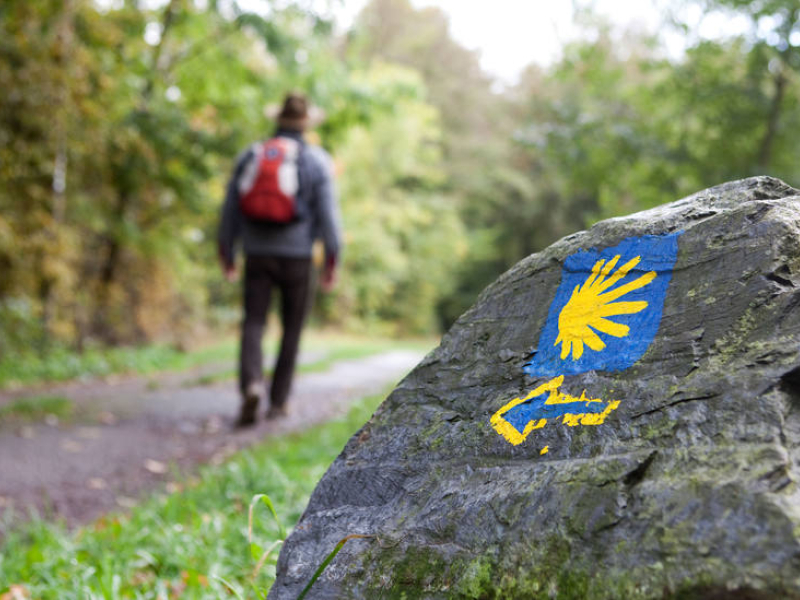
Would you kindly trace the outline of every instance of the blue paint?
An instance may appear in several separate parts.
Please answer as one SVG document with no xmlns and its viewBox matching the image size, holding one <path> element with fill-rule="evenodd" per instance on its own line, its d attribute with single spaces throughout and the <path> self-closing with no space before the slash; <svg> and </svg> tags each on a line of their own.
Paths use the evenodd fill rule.
<svg viewBox="0 0 800 600">
<path fill-rule="evenodd" d="M 551 304 L 545 324 L 540 336 L 535 356 L 523 369 L 530 376 L 550 376 L 575 374 L 593 370 L 616 371 L 627 369 L 640 359 L 652 342 L 660 324 L 664 301 L 677 255 L 679 236 L 682 232 L 659 236 L 649 235 L 625 239 L 615 246 L 601 250 L 582 250 L 566 258 L 562 271 L 562 279 Z M 555 344 L 559 334 L 558 321 L 560 313 L 569 300 L 575 288 L 584 284 L 589 277 L 595 264 L 600 260 L 611 261 L 616 255 L 621 255 L 616 268 L 638 255 L 642 260 L 622 279 L 607 290 L 612 291 L 650 271 L 656 272 L 656 277 L 648 285 L 625 294 L 619 301 L 646 301 L 649 305 L 639 312 L 632 314 L 620 314 L 609 318 L 615 322 L 629 326 L 630 332 L 626 337 L 616 337 L 600 332 L 596 332 L 606 345 L 604 349 L 596 351 L 586 347 L 582 356 L 576 359 L 571 355 L 561 359 L 562 343 Z"/>
<path fill-rule="evenodd" d="M 550 394 L 548 390 L 524 403 L 517 405 L 504 414 L 503 418 L 521 433 L 529 422 L 541 419 L 553 419 L 568 414 L 590 414 L 601 413 L 608 407 L 606 402 L 572 402 L 547 405 L 546 402 Z"/>
</svg>

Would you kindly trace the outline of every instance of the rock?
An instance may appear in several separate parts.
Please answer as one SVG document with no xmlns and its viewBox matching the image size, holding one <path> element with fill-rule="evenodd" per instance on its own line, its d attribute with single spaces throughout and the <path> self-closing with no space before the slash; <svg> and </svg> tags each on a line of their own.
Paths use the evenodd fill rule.
<svg viewBox="0 0 800 600">
<path fill-rule="evenodd" d="M 349 540 L 312 588 L 309 598 L 800 598 L 800 308 L 800 193 L 775 179 L 760 177 L 725 184 L 662 207 L 599 223 L 521 261 L 487 288 L 444 337 L 440 346 L 410 373 L 348 444 L 317 486 L 306 511 L 282 550 L 270 599 L 295 598 L 339 540 L 354 533 L 371 537 Z"/>
</svg>

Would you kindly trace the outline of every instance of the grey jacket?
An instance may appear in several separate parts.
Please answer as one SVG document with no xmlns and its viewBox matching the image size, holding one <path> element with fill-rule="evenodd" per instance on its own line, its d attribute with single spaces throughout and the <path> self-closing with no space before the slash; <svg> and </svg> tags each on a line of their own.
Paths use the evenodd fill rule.
<svg viewBox="0 0 800 600">
<path fill-rule="evenodd" d="M 323 149 L 303 143 L 303 149 L 298 160 L 299 188 L 297 194 L 297 202 L 309 207 L 309 215 L 298 221 L 287 224 L 275 224 L 251 219 L 243 215 L 239 207 L 239 197 L 237 182 L 245 163 L 252 153 L 251 149 L 244 151 L 237 160 L 232 176 L 228 183 L 218 231 L 219 255 L 226 265 L 233 265 L 238 239 L 242 239 L 244 254 L 249 255 L 306 258 L 312 255 L 312 245 L 315 239 L 322 238 L 328 262 L 335 262 L 340 252 L 342 243 L 337 202 L 332 174 L 330 157 Z M 302 134 L 294 131 L 279 129 L 276 135 L 290 137 L 302 142 Z"/>
</svg>

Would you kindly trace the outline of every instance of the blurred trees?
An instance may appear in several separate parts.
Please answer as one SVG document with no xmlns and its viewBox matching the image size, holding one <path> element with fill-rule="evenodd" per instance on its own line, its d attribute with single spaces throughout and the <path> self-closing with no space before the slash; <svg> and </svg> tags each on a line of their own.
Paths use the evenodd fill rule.
<svg viewBox="0 0 800 600">
<path fill-rule="evenodd" d="M 746 16 L 751 25 L 749 33 L 736 41 L 739 47 L 738 53 L 747 65 L 747 75 L 742 74 L 750 92 L 757 88 L 759 119 L 762 129 L 754 163 L 760 170 L 792 168 L 785 161 L 787 149 L 784 145 L 786 138 L 782 133 L 787 121 L 796 119 L 797 89 L 797 79 L 800 72 L 800 0 L 762 0 L 758 2 L 743 0 L 704 0 L 703 5 L 707 11 L 718 11 Z M 790 146 L 789 150 L 797 149 Z"/>
<path fill-rule="evenodd" d="M 597 21 L 588 37 L 594 41 L 576 43 L 565 49 L 563 59 L 546 72 L 530 69 L 518 90 L 525 124 L 518 132 L 531 165 L 538 165 L 536 188 L 544 195 L 538 204 L 548 205 L 546 228 L 557 236 L 601 218 L 624 214 L 666 202 L 722 182 L 767 173 L 795 184 L 800 177 L 797 160 L 800 145 L 791 131 L 800 115 L 798 72 L 777 63 L 776 53 L 783 53 L 783 61 L 800 50 L 799 31 L 789 43 L 791 33 L 759 35 L 755 32 L 718 40 L 695 40 L 679 61 L 666 59 L 656 38 L 633 32 L 613 32 L 608 25 Z M 713 3 L 740 6 L 750 12 L 752 3 L 732 2 Z M 772 16 L 770 23 L 783 23 L 780 16 Z M 772 3 L 788 6 L 797 2 Z"/>
<path fill-rule="evenodd" d="M 465 230 L 457 207 L 445 189 L 446 167 L 442 157 L 440 120 L 437 110 L 424 101 L 424 86 L 415 71 L 377 61 L 364 70 L 353 74 L 353 80 L 369 91 L 376 103 L 369 123 L 351 128 L 336 153 L 342 170 L 341 186 L 347 243 L 341 283 L 334 302 L 328 302 L 327 316 L 332 320 L 367 323 L 383 322 L 413 333 L 436 331 L 438 325 L 436 309 L 438 301 L 450 293 L 456 283 L 452 265 L 462 262 L 468 251 Z"/>
<path fill-rule="evenodd" d="M 220 281 L 212 243 L 223 186 L 238 150 L 273 127 L 263 108 L 295 86 L 306 90 L 328 115 L 318 134 L 337 162 L 347 244 L 339 289 L 321 304 L 320 317 L 343 325 L 388 323 L 402 331 L 429 331 L 454 320 L 486 284 L 522 257 L 595 220 L 652 206 L 727 180 L 764 173 L 798 184 L 800 142 L 792 133 L 800 118 L 800 0 L 701 0 L 703 11 L 743 15 L 752 27 L 741 35 L 711 40 L 699 38 L 688 23 L 672 17 L 688 41 L 684 55 L 667 57 L 658 37 L 616 29 L 599 19 L 586 19 L 585 37 L 565 48 L 561 59 L 549 67 L 530 67 L 515 88 L 497 89 L 480 67 L 478 56 L 452 40 L 445 15 L 436 9 L 415 10 L 408 0 L 371 0 L 349 32 L 339 38 L 330 22 L 295 2 L 263 2 L 263 14 L 246 13 L 236 2 L 177 0 L 93 3 L 89 0 L 7 0 L 0 4 L 0 203 L 0 353 L 91 341 L 115 343 L 184 338 L 222 309 L 236 306 L 237 289 Z"/>
<path fill-rule="evenodd" d="M 448 293 L 439 295 L 436 301 L 440 324 L 446 327 L 469 306 L 479 291 L 521 256 L 519 242 L 525 239 L 507 237 L 510 219 L 515 219 L 514 207 L 528 191 L 528 180 L 514 163 L 512 135 L 514 124 L 509 97 L 492 91 L 492 80 L 481 70 L 478 53 L 462 48 L 451 36 L 446 16 L 437 8 L 414 9 L 408 0 L 372 0 L 362 12 L 350 37 L 350 55 L 362 60 L 379 60 L 403 64 L 419 73 L 425 85 L 429 102 L 438 109 L 441 121 L 441 145 L 444 159 L 441 186 L 443 204 L 456 211 L 469 233 L 464 240 L 466 249 L 462 260 L 448 262 L 447 273 L 453 283 Z"/>
<path fill-rule="evenodd" d="M 211 269 L 216 266 L 208 238 L 213 230 L 223 180 L 233 157 L 256 131 L 266 131 L 270 126 L 262 108 L 301 76 L 300 60 L 279 66 L 269 58 L 301 44 L 284 31 L 276 36 L 275 22 L 235 10 L 235 5 L 171 0 L 150 11 L 131 1 L 102 8 L 86 0 L 28 2 L 9 0 L 0 9 L 0 80 L 6 93 L 0 99 L 0 215 L 0 348 L 19 345 L 16 321 L 26 321 L 30 342 L 68 341 L 79 346 L 87 339 L 116 343 L 151 339 L 165 334 L 175 336 L 205 316 Z M 310 16 L 290 7 L 281 18 L 314 21 Z M 299 39 L 308 30 L 287 28 Z"/>
</svg>

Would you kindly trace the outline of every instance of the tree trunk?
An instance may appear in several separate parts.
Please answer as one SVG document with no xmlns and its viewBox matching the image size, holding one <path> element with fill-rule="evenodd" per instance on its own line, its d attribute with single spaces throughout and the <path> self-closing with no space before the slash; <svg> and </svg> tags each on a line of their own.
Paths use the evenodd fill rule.
<svg viewBox="0 0 800 600">
<path fill-rule="evenodd" d="M 768 171 L 771 161 L 774 143 L 778 130 L 787 81 L 783 71 L 783 62 L 773 80 L 774 88 L 774 92 L 767 120 L 767 127 L 759 149 L 758 166 L 762 174 L 769 174 Z"/>
<path fill-rule="evenodd" d="M 95 321 L 95 333 L 110 343 L 114 343 L 113 326 L 111 315 L 112 304 L 111 291 L 117 279 L 120 261 L 124 248 L 116 230 L 128 216 L 129 206 L 136 196 L 137 190 L 128 185 L 122 184 L 118 189 L 116 206 L 111 218 L 110 231 L 105 243 L 104 256 L 98 279 L 99 287 L 97 301 L 98 310 Z M 161 37 L 154 49 L 150 70 L 141 91 L 140 110 L 146 110 L 153 94 L 158 76 L 160 59 L 162 54 L 166 37 L 174 21 L 181 0 L 170 0 L 162 13 L 161 26 Z M 129 179 L 123 176 L 116 179 L 121 182 Z"/>
<path fill-rule="evenodd" d="M 51 216 L 48 237 L 57 246 L 65 216 L 66 208 L 67 144 L 67 121 L 69 117 L 69 86 L 71 81 L 74 32 L 74 0 L 64 0 L 62 10 L 57 27 L 54 44 L 55 64 L 61 74 L 61 80 L 57 90 L 57 107 L 53 121 L 53 129 L 55 141 L 55 153 L 53 162 Z M 42 309 L 41 320 L 43 338 L 42 343 L 43 348 L 49 346 L 52 338 L 52 324 L 56 311 L 56 297 L 57 279 L 50 274 L 42 273 L 39 285 L 39 297 Z M 56 247 L 51 251 L 59 253 L 61 249 Z"/>
<path fill-rule="evenodd" d="M 112 301 L 111 296 L 111 289 L 116 280 L 122 252 L 122 244 L 117 232 L 112 228 L 106 240 L 103 260 L 99 275 L 99 286 L 97 298 L 97 310 L 94 329 L 96 335 L 108 342 L 113 343 L 115 336 L 111 334 L 113 327 L 111 316 Z M 119 189 L 112 221 L 114 225 L 124 223 L 131 195 Z"/>
</svg>

